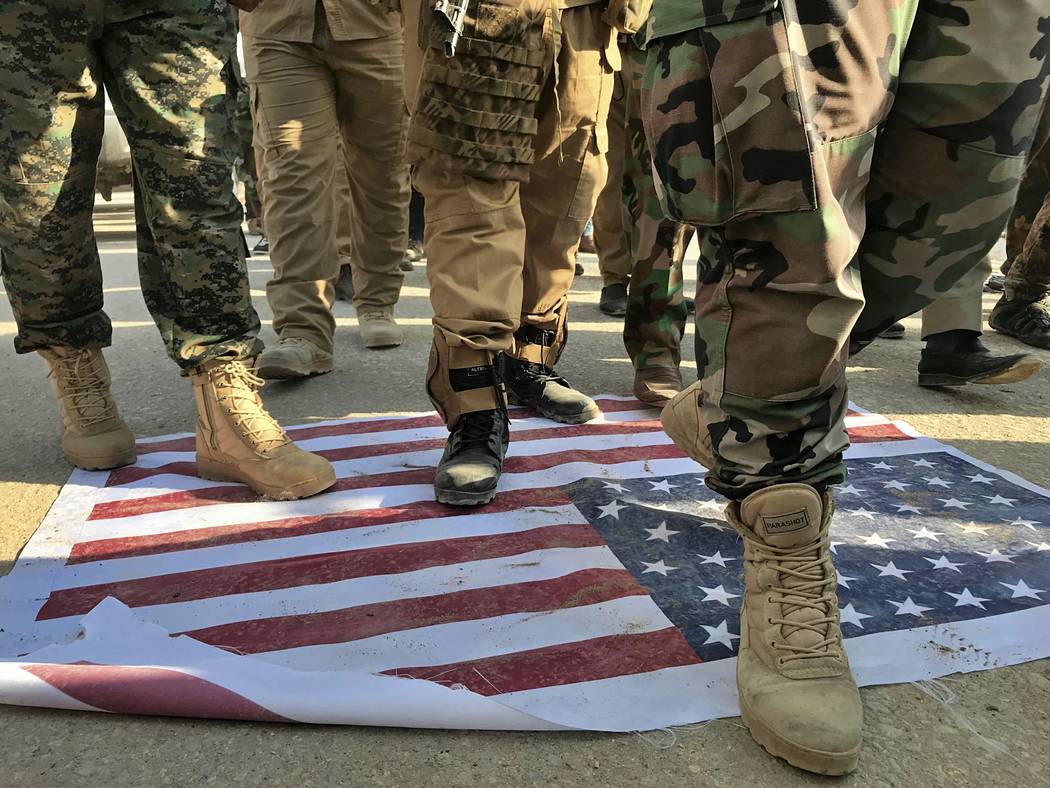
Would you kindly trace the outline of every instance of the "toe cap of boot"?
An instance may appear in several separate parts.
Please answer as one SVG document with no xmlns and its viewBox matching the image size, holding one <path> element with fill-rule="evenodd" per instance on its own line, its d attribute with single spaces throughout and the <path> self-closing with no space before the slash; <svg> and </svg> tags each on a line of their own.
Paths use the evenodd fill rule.
<svg viewBox="0 0 1050 788">
<path fill-rule="evenodd" d="M 136 459 L 136 451 L 134 435 L 126 426 L 120 425 L 108 430 L 90 435 L 67 432 L 63 435 L 62 444 L 64 453 L 71 464 L 87 470 L 101 470 L 115 468 L 134 463 Z"/>
</svg>

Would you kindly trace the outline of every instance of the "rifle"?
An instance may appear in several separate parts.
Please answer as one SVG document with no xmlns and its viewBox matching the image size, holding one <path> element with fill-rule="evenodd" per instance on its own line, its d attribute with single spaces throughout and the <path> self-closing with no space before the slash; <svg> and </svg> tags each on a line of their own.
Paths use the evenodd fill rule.
<svg viewBox="0 0 1050 788">
<path fill-rule="evenodd" d="M 455 50 L 459 39 L 463 31 L 466 13 L 469 0 L 437 0 L 433 13 L 434 20 L 444 33 L 444 51 L 447 58 L 452 58 L 455 54 Z"/>
</svg>

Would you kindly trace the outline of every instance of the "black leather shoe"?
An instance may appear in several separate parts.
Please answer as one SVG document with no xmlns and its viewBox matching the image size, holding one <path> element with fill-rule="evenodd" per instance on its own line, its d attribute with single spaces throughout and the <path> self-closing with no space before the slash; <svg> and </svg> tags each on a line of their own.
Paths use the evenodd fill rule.
<svg viewBox="0 0 1050 788">
<path fill-rule="evenodd" d="M 268 254 L 270 249 L 268 240 L 264 235 L 255 245 L 252 250 L 253 253 Z"/>
<path fill-rule="evenodd" d="M 460 418 L 451 431 L 435 475 L 434 486 L 436 498 L 441 503 L 460 506 L 474 506 L 488 503 L 494 498 L 509 443 L 509 423 L 504 411 L 497 409 L 467 413 Z"/>
<path fill-rule="evenodd" d="M 338 301 L 352 302 L 355 296 L 355 292 L 350 265 L 345 264 L 340 266 L 340 270 L 339 277 L 335 286 L 335 296 Z"/>
<path fill-rule="evenodd" d="M 508 392 L 510 403 L 530 407 L 545 417 L 565 424 L 581 424 L 600 416 L 600 410 L 591 398 L 575 389 L 551 368 L 541 364 L 533 363 L 504 354 L 502 358 L 502 376 Z"/>
<path fill-rule="evenodd" d="M 1021 301 L 1017 299 L 1007 300 L 1004 296 L 994 307 L 989 318 L 989 325 L 998 332 L 1014 337 L 1028 345 L 1043 349 L 1050 349 L 1050 315 L 1041 304 Z"/>
<path fill-rule="evenodd" d="M 982 384 L 1006 384 L 1022 381 L 1030 377 L 1042 367 L 1042 362 L 1028 354 L 1016 354 L 1004 356 L 993 355 L 987 348 L 947 353 L 922 351 L 918 367 L 918 386 L 929 387 L 962 386 L 969 383 Z"/>
<path fill-rule="evenodd" d="M 614 317 L 625 317 L 627 309 L 627 285 L 622 283 L 615 283 L 602 288 L 600 296 L 599 308 L 602 313 Z"/>
<path fill-rule="evenodd" d="M 585 271 L 583 264 L 576 261 L 574 269 L 574 276 L 582 276 Z"/>
</svg>

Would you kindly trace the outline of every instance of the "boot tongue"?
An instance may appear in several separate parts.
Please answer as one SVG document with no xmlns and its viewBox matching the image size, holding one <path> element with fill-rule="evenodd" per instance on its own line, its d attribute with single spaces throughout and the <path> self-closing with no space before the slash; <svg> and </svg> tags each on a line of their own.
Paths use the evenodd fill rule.
<svg viewBox="0 0 1050 788">
<path fill-rule="evenodd" d="M 823 510 L 823 500 L 813 487 L 800 484 L 786 484 L 764 489 L 749 496 L 741 505 L 740 511 L 743 522 L 752 529 L 760 541 L 770 546 L 789 550 L 813 544 L 820 538 Z M 790 622 L 814 623 L 832 611 L 823 604 L 816 608 L 800 603 L 824 593 L 824 587 L 812 587 L 812 580 L 779 572 L 775 579 L 771 577 L 772 584 L 788 591 L 774 616 Z M 796 628 L 788 624 L 781 626 L 779 634 L 786 643 L 803 648 L 815 648 L 824 639 L 826 626 L 817 625 L 821 632 Z M 812 551 L 805 551 L 794 560 L 785 558 L 778 562 L 770 562 L 770 568 L 776 565 L 786 569 L 801 570 L 803 566 L 811 566 L 804 573 L 818 580 L 828 575 L 822 568 L 812 568 L 812 562 L 820 550 L 815 546 Z M 837 669 L 834 665 L 826 666 L 808 659 L 805 666 L 809 670 L 825 667 Z M 795 597 L 790 593 L 794 589 L 799 589 L 799 596 Z M 833 571 L 828 565 L 827 572 Z"/>
<path fill-rule="evenodd" d="M 809 485 L 797 484 L 784 484 L 758 491 L 744 500 L 740 509 L 742 519 L 762 541 L 769 545 L 781 548 L 791 548 L 813 543 L 818 537 L 822 521 L 823 503 L 817 491 Z"/>
</svg>

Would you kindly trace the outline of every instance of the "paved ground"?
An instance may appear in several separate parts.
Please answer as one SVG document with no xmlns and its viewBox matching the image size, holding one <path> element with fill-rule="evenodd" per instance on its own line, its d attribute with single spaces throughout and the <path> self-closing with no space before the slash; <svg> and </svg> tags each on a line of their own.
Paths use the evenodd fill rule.
<svg viewBox="0 0 1050 788">
<path fill-rule="evenodd" d="M 805 776 L 763 754 L 734 719 L 668 735 L 508 734 L 331 728 L 103 716 L 3 707 L 0 720 L 0 784 L 25 786 L 240 785 L 551 785 L 689 785 L 714 786 L 823 784 L 831 781 Z M 956 698 L 950 709 L 911 686 L 865 689 L 867 749 L 858 772 L 842 784 L 860 786 L 1037 785 L 1050 776 L 1050 660 L 973 676 L 951 677 L 942 683 Z M 911 320 L 907 339 L 872 346 L 849 372 L 853 398 L 866 407 L 910 422 L 924 433 L 1050 487 L 1049 371 L 1044 370 L 1033 381 L 1005 388 L 974 387 L 946 392 L 917 389 L 914 378 L 919 349 L 917 321 Z M 270 386 L 264 395 L 273 412 L 286 423 L 429 407 L 421 387 L 430 329 L 424 268 L 408 274 L 400 311 L 408 339 L 403 348 L 369 353 L 360 348 L 352 308 L 339 304 L 337 372 L 307 383 Z M 6 450 L 0 457 L 0 573 L 6 571 L 49 507 L 69 472 L 59 454 L 55 413 L 40 358 L 16 356 L 10 346 L 14 326 L 5 298 L 0 308 L 0 417 Z M 102 215 L 107 306 L 115 322 L 115 347 L 108 356 L 124 416 L 138 435 L 147 436 L 192 429 L 190 386 L 166 359 L 138 292 L 132 238 L 124 233 L 126 216 Z M 616 323 L 597 312 L 599 281 L 594 258 L 587 258 L 587 273 L 574 287 L 572 339 L 561 369 L 590 392 L 629 393 L 630 377 Z M 269 264 L 259 259 L 249 262 L 259 310 L 268 317 L 263 290 Z M 994 335 L 987 340 L 996 349 L 1013 352 L 1017 346 Z"/>
</svg>

